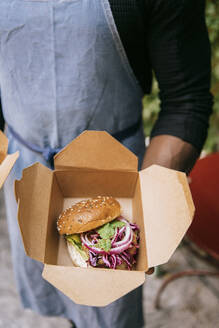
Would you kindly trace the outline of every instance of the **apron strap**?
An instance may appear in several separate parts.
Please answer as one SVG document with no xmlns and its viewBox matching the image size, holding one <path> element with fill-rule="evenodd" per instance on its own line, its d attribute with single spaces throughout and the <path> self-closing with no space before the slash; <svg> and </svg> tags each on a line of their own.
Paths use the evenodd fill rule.
<svg viewBox="0 0 219 328">
<path fill-rule="evenodd" d="M 125 129 L 114 134 L 111 135 L 118 140 L 120 142 L 121 142 L 125 139 L 132 136 L 140 129 L 142 122 L 142 117 L 140 117 L 137 122 Z"/>
<path fill-rule="evenodd" d="M 49 148 L 51 147 L 42 148 L 34 144 L 30 143 L 22 138 L 11 126 L 7 124 L 8 128 L 9 131 L 14 138 L 27 148 L 32 151 L 37 153 L 41 154 L 44 158 L 51 166 L 52 167 L 54 167 L 53 159 L 54 157 L 62 148 Z"/>
<path fill-rule="evenodd" d="M 32 151 L 41 154 L 44 158 L 51 166 L 52 167 L 54 167 L 53 157 L 63 148 L 49 148 L 51 147 L 42 148 L 25 140 L 8 124 L 7 123 L 8 129 L 9 131 L 14 138 L 27 148 Z M 142 123 L 142 118 L 139 118 L 139 119 L 136 123 L 129 127 L 112 135 L 115 138 L 120 142 L 136 133 L 140 127 Z"/>
</svg>

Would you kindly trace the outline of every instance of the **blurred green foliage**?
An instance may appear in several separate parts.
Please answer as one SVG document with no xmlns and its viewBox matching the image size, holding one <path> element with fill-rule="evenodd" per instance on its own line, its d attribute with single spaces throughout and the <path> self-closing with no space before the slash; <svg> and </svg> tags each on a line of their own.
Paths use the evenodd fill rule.
<svg viewBox="0 0 219 328">
<path fill-rule="evenodd" d="M 213 113 L 210 120 L 210 125 L 208 133 L 208 137 L 204 146 L 204 150 L 208 153 L 216 151 L 219 151 L 219 1 L 215 0 L 207 0 L 206 15 L 206 20 L 209 31 L 212 49 L 212 84 L 211 89 L 214 96 L 214 108 Z M 149 95 L 145 97 L 143 101 L 144 105 L 143 116 L 145 133 L 148 137 L 153 126 L 158 114 L 159 110 L 158 86 L 156 81 L 154 81 L 153 86 L 153 92 Z"/>
</svg>

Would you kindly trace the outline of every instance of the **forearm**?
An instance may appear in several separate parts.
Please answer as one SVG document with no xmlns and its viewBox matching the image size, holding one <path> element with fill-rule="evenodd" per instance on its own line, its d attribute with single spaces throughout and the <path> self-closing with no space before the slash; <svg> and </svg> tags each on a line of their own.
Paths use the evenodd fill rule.
<svg viewBox="0 0 219 328">
<path fill-rule="evenodd" d="M 189 173 L 193 166 L 194 166 L 195 162 L 199 156 L 199 154 L 195 147 L 179 138 L 169 135 L 160 135 L 153 138 L 152 139 L 150 144 L 146 151 L 142 165 L 142 169 L 143 169 L 153 164 L 157 164 L 165 167 Z"/>
</svg>

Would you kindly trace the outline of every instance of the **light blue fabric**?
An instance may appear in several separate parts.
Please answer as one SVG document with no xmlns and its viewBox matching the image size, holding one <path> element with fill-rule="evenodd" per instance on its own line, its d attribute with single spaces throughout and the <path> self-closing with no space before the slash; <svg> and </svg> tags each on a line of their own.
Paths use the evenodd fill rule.
<svg viewBox="0 0 219 328">
<path fill-rule="evenodd" d="M 142 92 L 133 74 L 128 62 L 114 23 L 108 0 L 0 0 L 0 76 L 1 98 L 5 120 L 25 139 L 43 148 L 52 148 L 63 147 L 85 129 L 105 130 L 112 134 L 124 129 L 136 122 L 141 114 L 141 104 Z M 5 198 L 14 269 L 17 286 L 23 305 L 45 315 L 59 315 L 73 320 L 79 328 L 137 328 L 143 326 L 142 303 L 142 288 L 139 288 L 104 308 L 89 307 L 77 305 L 41 278 L 42 264 L 27 257 L 24 252 L 16 217 L 17 206 L 13 195 L 13 181 L 21 177 L 22 169 L 37 161 L 49 165 L 40 154 L 35 153 L 26 148 L 8 133 L 9 141 L 9 152 L 20 151 L 20 157 L 5 184 Z M 142 126 L 134 135 L 125 139 L 123 144 L 137 154 L 141 163 L 145 149 Z"/>
</svg>

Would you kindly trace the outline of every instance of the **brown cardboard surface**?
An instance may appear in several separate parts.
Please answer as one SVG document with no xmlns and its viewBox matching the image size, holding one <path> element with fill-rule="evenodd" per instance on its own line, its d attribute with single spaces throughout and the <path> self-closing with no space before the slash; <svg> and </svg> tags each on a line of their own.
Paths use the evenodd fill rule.
<svg viewBox="0 0 219 328">
<path fill-rule="evenodd" d="M 2 187 L 5 181 L 14 165 L 19 156 L 19 152 L 15 152 L 14 154 L 7 155 L 3 161 L 0 165 L 0 188 Z"/>
<path fill-rule="evenodd" d="M 16 161 L 19 156 L 19 152 L 16 152 L 13 154 L 8 155 L 7 153 L 8 149 L 8 140 L 4 133 L 1 130 L 0 133 L 0 189 L 3 185 L 3 184 L 5 181 L 10 172 Z"/>
<path fill-rule="evenodd" d="M 0 165 L 5 158 L 7 153 L 8 147 L 8 140 L 4 133 L 0 130 Z"/>
<path fill-rule="evenodd" d="M 184 173 L 180 172 L 177 172 L 178 179 L 182 186 L 184 192 L 188 207 L 191 219 L 192 218 L 194 217 L 195 207 L 192 198 L 192 196 L 187 179 Z"/>
<path fill-rule="evenodd" d="M 97 170 L 89 171 L 83 170 L 83 173 L 79 170 L 72 170 L 67 171 L 56 171 L 55 173 L 59 187 L 64 197 L 94 197 L 100 195 L 110 195 L 116 197 L 131 197 L 134 193 L 136 181 L 138 176 L 138 172 L 111 171 L 105 171 Z"/>
<path fill-rule="evenodd" d="M 68 296 L 75 302 L 79 304 L 98 306 L 103 306 L 107 305 L 123 295 L 144 283 L 145 277 L 144 266 L 143 270 L 136 271 L 132 271 L 130 277 L 130 271 L 102 269 L 95 269 L 91 268 L 87 269 L 73 267 L 73 265 L 67 250 L 66 243 L 63 236 L 60 236 L 59 241 L 58 257 L 56 266 L 52 265 L 45 265 L 43 273 L 43 277 Z M 131 222 L 137 222 L 133 218 L 133 198 L 115 198 L 120 202 L 122 209 L 122 215 L 127 218 Z M 69 207 L 74 203 L 87 198 L 64 198 L 63 210 Z M 68 281 L 74 282 L 69 286 Z M 118 274 L 119 271 L 122 274 Z"/>
<path fill-rule="evenodd" d="M 38 163 L 24 170 L 22 180 L 15 183 L 15 190 L 18 203 L 18 218 L 26 253 L 33 258 L 42 261 L 45 265 L 42 276 L 78 304 L 101 306 L 107 305 L 143 283 L 145 279 L 145 272 L 149 267 L 163 263 L 167 261 L 179 243 L 191 222 L 194 211 L 194 207 L 185 174 L 179 172 L 160 167 L 155 165 L 138 173 L 136 157 L 113 138 L 104 132 L 88 131 L 82 134 L 57 155 L 55 160 L 56 170 L 52 171 Z M 61 212 L 79 200 L 94 197 L 99 195 L 112 196 L 119 201 L 122 207 L 122 215 L 131 221 L 137 223 L 140 228 L 140 247 L 135 271 L 91 268 L 78 268 L 74 267 L 68 254 L 64 237 L 60 237 L 56 229 L 56 221 Z"/>
<path fill-rule="evenodd" d="M 50 203 L 48 216 L 47 227 L 46 241 L 45 254 L 44 263 L 55 264 L 57 264 L 58 252 L 59 236 L 56 223 L 58 217 L 62 211 L 63 209 L 63 197 L 60 191 L 55 175 L 53 175 L 53 177 L 51 191 Z"/>
<path fill-rule="evenodd" d="M 154 165 L 140 172 L 141 189 L 145 228 L 148 265 L 150 267 L 162 264 L 168 261 L 175 249 L 176 249 L 191 223 L 194 213 L 194 206 L 188 192 L 186 174 L 155 165 Z"/>
<path fill-rule="evenodd" d="M 143 213 L 142 202 L 141 194 L 140 181 L 139 176 L 136 183 L 135 193 L 134 196 L 132 200 L 133 214 L 132 212 L 133 217 L 133 221 L 137 223 L 140 229 L 140 245 L 138 253 L 137 264 L 137 265 L 136 269 L 142 271 L 147 271 L 148 269 L 147 257 L 147 253 L 145 235 L 145 230 Z"/>
<path fill-rule="evenodd" d="M 58 251 L 57 263 L 56 264 L 60 266 L 71 266 L 72 268 L 73 264 L 72 261 L 69 255 L 68 250 L 66 246 L 66 241 L 64 237 L 65 236 L 59 236 L 59 240 Z"/>
<path fill-rule="evenodd" d="M 27 255 L 38 261 L 44 262 L 45 258 L 45 253 L 47 232 L 48 220 L 50 205 L 51 190 L 53 178 L 53 172 L 49 169 L 39 163 L 37 163 L 23 170 L 23 175 L 21 180 L 15 181 L 15 192 L 18 203 L 18 220 L 22 236 L 24 247 Z M 53 237 L 56 238 L 56 233 Z"/>
<path fill-rule="evenodd" d="M 60 266 L 44 265 L 43 278 L 51 283 L 69 297 L 79 304 L 94 306 L 105 306 L 134 289 L 143 284 L 145 280 L 145 273 L 143 272 L 118 270 L 98 269 L 75 268 Z"/>
<path fill-rule="evenodd" d="M 85 131 L 80 135 L 71 143 L 65 147 L 62 151 L 57 154 L 54 161 L 56 169 L 68 168 L 72 167 L 79 168 L 86 168 L 108 170 L 122 170 L 137 171 L 138 164 L 138 160 L 136 156 L 125 147 L 112 137 L 106 132 L 102 131 Z"/>
</svg>

